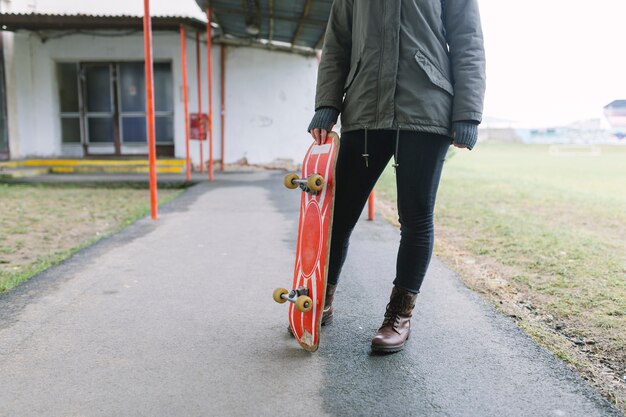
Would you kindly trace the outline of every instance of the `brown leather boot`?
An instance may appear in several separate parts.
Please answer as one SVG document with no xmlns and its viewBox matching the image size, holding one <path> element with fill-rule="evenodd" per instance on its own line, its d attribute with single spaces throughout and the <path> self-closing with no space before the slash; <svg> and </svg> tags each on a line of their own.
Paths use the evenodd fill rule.
<svg viewBox="0 0 626 417">
<path fill-rule="evenodd" d="M 321 324 L 323 326 L 331 323 L 333 319 L 334 309 L 332 305 L 337 285 L 327 284 L 325 299 L 324 307 L 322 315 Z M 288 327 L 289 333 L 293 336 L 290 325 Z"/>
<path fill-rule="evenodd" d="M 372 340 L 371 347 L 373 351 L 390 353 L 397 352 L 403 349 L 404 345 L 410 334 L 410 321 L 415 304 L 417 296 L 418 295 L 394 286 L 391 293 L 390 300 L 387 306 L 383 323 Z"/>
<path fill-rule="evenodd" d="M 331 323 L 333 319 L 334 309 L 332 305 L 334 298 L 334 296 L 337 285 L 327 284 L 324 307 L 321 322 L 321 326 Z"/>
</svg>

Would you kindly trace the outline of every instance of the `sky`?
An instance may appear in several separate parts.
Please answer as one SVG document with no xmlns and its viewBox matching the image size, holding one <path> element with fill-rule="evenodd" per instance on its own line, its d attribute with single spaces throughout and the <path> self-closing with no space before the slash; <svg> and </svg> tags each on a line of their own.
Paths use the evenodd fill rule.
<svg viewBox="0 0 626 417">
<path fill-rule="evenodd" d="M 486 119 L 503 119 L 514 122 L 518 125 L 534 127 L 560 125 L 582 120 L 602 117 L 602 108 L 613 100 L 626 98 L 626 0 L 479 0 L 487 58 L 487 90 L 484 115 Z M 141 15 L 143 2 L 124 0 L 90 1 L 74 0 L 13 0 L 10 4 L 13 12 L 30 12 L 34 10 L 61 13 L 76 9 L 77 5 L 83 8 L 82 12 L 107 14 L 120 12 Z M 193 0 L 153 0 L 153 13 L 191 16 L 203 19 L 204 15 Z"/>
<path fill-rule="evenodd" d="M 487 60 L 487 90 L 484 116 L 490 118 L 500 118 L 531 126 L 544 126 L 568 124 L 575 121 L 602 117 L 602 107 L 616 99 L 626 99 L 626 0 L 479 0 Z"/>
</svg>

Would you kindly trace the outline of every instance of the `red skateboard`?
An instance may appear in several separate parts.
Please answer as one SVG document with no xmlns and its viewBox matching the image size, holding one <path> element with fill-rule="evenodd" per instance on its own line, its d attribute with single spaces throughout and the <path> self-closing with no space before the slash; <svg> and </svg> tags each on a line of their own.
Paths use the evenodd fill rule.
<svg viewBox="0 0 626 417">
<path fill-rule="evenodd" d="M 316 351 L 319 345 L 321 320 L 325 298 L 328 262 L 333 214 L 335 189 L 334 184 L 335 166 L 339 148 L 339 137 L 334 131 L 327 135 L 326 141 L 323 145 L 312 144 L 304 158 L 301 178 L 296 174 L 290 174 L 285 177 L 285 187 L 292 189 L 300 188 L 302 190 L 295 264 L 292 289 L 277 288 L 273 295 L 275 301 L 279 303 L 289 302 L 289 324 L 295 338 L 304 349 L 311 352 Z"/>
</svg>

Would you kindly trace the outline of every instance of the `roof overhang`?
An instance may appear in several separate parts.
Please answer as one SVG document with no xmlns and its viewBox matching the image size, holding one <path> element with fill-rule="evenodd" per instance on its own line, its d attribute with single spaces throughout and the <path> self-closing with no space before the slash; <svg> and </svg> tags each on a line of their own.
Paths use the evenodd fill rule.
<svg viewBox="0 0 626 417">
<path fill-rule="evenodd" d="M 195 0 L 203 10 L 210 8 L 212 25 L 218 29 L 220 42 L 263 47 L 270 49 L 280 49 L 307 54 L 314 54 L 316 49 L 320 49 L 322 45 L 330 11 L 332 0 Z"/>
<path fill-rule="evenodd" d="M 28 14 L 6 14 L 0 14 L 0 24 L 3 30 L 8 30 L 12 31 L 21 30 L 37 31 L 54 30 L 136 30 L 141 31 L 143 27 L 143 18 L 139 16 L 123 16 L 69 15 L 41 14 L 34 13 Z M 206 30 L 206 23 L 200 20 L 189 17 L 163 16 L 152 16 L 152 26 L 154 30 L 169 31 L 178 31 L 181 25 L 200 30 Z"/>
</svg>

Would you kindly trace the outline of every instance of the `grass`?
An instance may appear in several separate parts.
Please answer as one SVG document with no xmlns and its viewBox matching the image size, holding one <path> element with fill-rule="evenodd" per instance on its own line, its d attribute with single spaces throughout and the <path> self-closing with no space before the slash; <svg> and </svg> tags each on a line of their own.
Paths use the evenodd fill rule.
<svg viewBox="0 0 626 417">
<path fill-rule="evenodd" d="M 82 186 L 72 185 L 18 185 L 0 184 L 0 292 L 7 291 L 40 272 L 62 261 L 81 249 L 129 225 L 149 212 L 149 191 L 142 186 L 136 186 L 115 184 Z M 174 189 L 159 189 L 159 205 L 169 201 L 179 194 L 182 190 Z"/>
<path fill-rule="evenodd" d="M 538 341 L 583 373 L 595 374 L 584 366 L 592 367 L 596 364 L 620 380 L 626 372 L 626 223 L 626 147 L 602 146 L 600 155 L 582 153 L 554 154 L 547 145 L 482 144 L 471 152 L 454 150 L 448 155 L 439 191 L 436 210 L 437 254 L 458 271 L 469 286 L 488 295 L 496 305 L 523 305 L 524 314 L 507 310 L 522 320 L 522 326 Z M 392 208 L 395 204 L 395 180 L 392 169 L 387 169 L 377 186 L 378 194 Z M 626 389 L 623 382 L 606 395 L 622 408 L 626 410 Z M 558 344 L 555 338 L 537 337 L 549 331 L 560 337 Z"/>
</svg>

